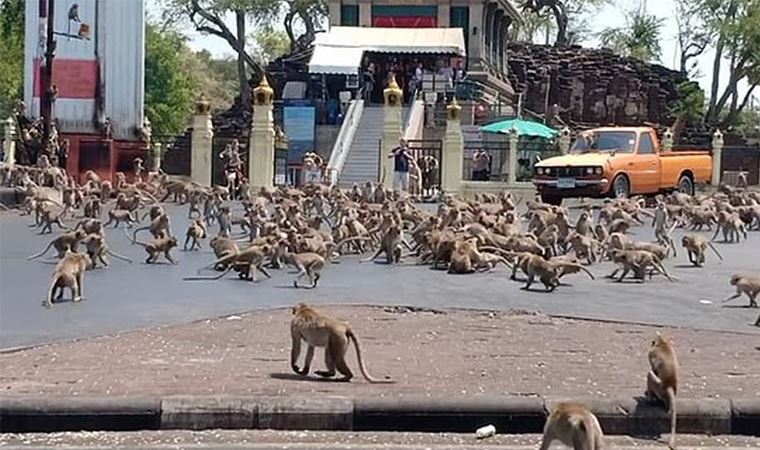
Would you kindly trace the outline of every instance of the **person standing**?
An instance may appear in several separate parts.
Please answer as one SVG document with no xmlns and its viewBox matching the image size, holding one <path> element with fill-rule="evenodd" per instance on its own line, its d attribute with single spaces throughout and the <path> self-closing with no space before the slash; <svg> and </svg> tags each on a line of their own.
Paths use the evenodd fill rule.
<svg viewBox="0 0 760 450">
<path fill-rule="evenodd" d="M 475 181 L 488 181 L 489 177 L 490 165 L 491 159 L 489 154 L 483 149 L 478 149 L 473 157 L 473 174 L 472 179 Z"/>
<path fill-rule="evenodd" d="M 394 159 L 394 190 L 407 191 L 409 190 L 409 168 L 412 157 L 404 138 L 399 138 L 399 146 L 393 149 L 389 157 Z"/>
</svg>

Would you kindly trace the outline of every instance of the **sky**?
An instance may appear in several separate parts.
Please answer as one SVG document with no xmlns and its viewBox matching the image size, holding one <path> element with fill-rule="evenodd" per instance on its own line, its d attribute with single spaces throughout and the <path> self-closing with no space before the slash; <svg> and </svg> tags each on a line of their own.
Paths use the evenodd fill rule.
<svg viewBox="0 0 760 450">
<path fill-rule="evenodd" d="M 656 0 L 646 4 L 648 11 L 664 20 L 661 32 L 661 43 L 662 53 L 661 64 L 670 68 L 676 68 L 678 64 L 677 25 L 675 18 L 675 0 Z M 638 5 L 638 0 L 611 0 L 610 5 L 606 6 L 597 14 L 591 15 L 590 21 L 592 32 L 598 32 L 607 27 L 617 27 L 624 26 L 625 22 L 624 12 Z M 204 36 L 192 29 L 184 30 L 191 40 L 190 45 L 197 50 L 206 49 L 216 57 L 232 56 L 232 52 L 228 45 L 222 39 L 212 36 Z M 713 51 L 707 51 L 698 60 L 698 71 L 702 74 L 693 81 L 698 81 L 705 92 L 709 93 L 712 80 L 712 66 L 714 55 Z M 147 0 L 149 13 L 155 13 L 158 9 L 159 0 Z M 725 86 L 727 76 L 724 69 L 720 86 Z M 746 86 L 740 85 L 740 94 L 746 93 Z M 598 44 L 597 41 L 583 44 L 588 46 Z"/>
</svg>

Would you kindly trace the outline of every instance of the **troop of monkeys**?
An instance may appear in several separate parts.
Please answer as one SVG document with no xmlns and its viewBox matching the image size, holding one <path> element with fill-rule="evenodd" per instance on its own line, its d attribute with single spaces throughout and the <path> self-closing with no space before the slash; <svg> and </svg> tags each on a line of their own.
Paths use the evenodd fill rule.
<svg viewBox="0 0 760 450">
<path fill-rule="evenodd" d="M 715 194 L 694 196 L 676 193 L 659 197 L 654 210 L 645 209 L 644 198 L 605 200 L 595 220 L 591 204 L 583 203 L 577 220 L 571 222 L 569 209 L 529 200 L 525 202 L 527 209 L 522 215 L 516 209 L 519 203 L 510 193 L 476 195 L 472 200 L 451 195 L 444 195 L 436 212 L 417 207 L 407 195 L 369 182 L 346 190 L 322 184 L 308 184 L 301 189 L 281 187 L 253 192 L 245 185 L 236 200 L 225 186 L 208 187 L 150 172 L 143 180 L 144 168 L 137 160 L 134 181 L 129 183 L 123 173 L 118 173 L 114 184 L 88 171 L 81 186 L 71 176 L 64 186 L 58 186 L 59 178 L 40 179 L 60 188 L 62 202 L 49 198 L 34 181 L 27 180 L 23 209 L 34 216 L 34 225 L 43 233 L 52 233 L 53 226 L 68 228 L 63 221 L 72 216 L 80 219 L 74 228 L 53 239 L 35 259 L 54 247 L 61 261 L 54 277 L 46 305 L 50 307 L 54 288 L 70 287 L 74 301 L 81 300 L 82 267 L 108 266 L 107 255 L 130 261 L 109 248 L 103 231 L 108 225 L 133 227 L 149 217 L 150 224 L 135 229 L 128 239 L 144 248 L 147 254 L 146 263 L 155 263 L 162 254 L 171 264 L 177 264 L 171 252 L 180 243 L 172 233 L 170 217 L 160 202 L 171 201 L 186 206 L 191 222 L 185 233 L 184 250 L 198 250 L 214 224 L 219 232 L 208 241 L 217 259 L 200 270 L 213 269 L 222 272 L 214 277 L 189 277 L 185 279 L 219 279 L 234 270 L 241 279 L 257 281 L 257 273 L 270 278 L 268 269 L 288 265 L 298 269 L 295 286 L 306 276 L 309 288 L 317 287 L 323 268 L 344 253 L 373 253 L 359 262 L 373 261 L 383 255 L 389 265 L 413 258 L 416 264 L 426 264 L 458 274 L 492 270 L 498 265 L 507 267 L 514 281 L 520 271 L 526 276 L 525 290 L 538 280 L 548 292 L 556 289 L 565 275 L 583 272 L 594 278 L 586 266 L 608 258 L 616 267 L 609 276 L 620 282 L 629 275 L 641 282 L 657 273 L 673 281 L 662 261 L 678 253 L 671 235 L 676 226 L 691 230 L 680 239 L 692 265 L 703 266 L 708 247 L 722 259 L 711 240 L 696 231 L 715 229 L 713 240 L 722 233 L 725 242 L 738 242 L 749 230 L 760 229 L 760 194 L 725 187 Z M 726 301 L 745 294 L 754 308 L 760 288 L 760 275 L 734 274 L 729 281 L 737 293 Z M 635 242 L 630 236 L 629 229 L 651 219 L 656 242 Z M 76 252 L 79 243 L 84 243 L 89 260 L 84 264 L 68 252 Z M 135 239 L 140 231 L 148 231 L 153 238 L 145 243 Z M 21 168 L 9 169 L 5 166 L 6 178 L 16 179 Z M 242 214 L 233 213 L 233 200 L 242 205 Z"/>
<path fill-rule="evenodd" d="M 593 278 L 586 266 L 608 258 L 617 266 L 610 276 L 621 282 L 629 273 L 640 282 L 658 273 L 672 280 L 661 261 L 677 253 L 671 234 L 677 226 L 695 231 L 716 229 L 712 240 L 698 233 L 688 233 L 680 240 L 692 265 L 703 266 L 708 246 L 722 260 L 712 241 L 722 233 L 725 242 L 738 242 L 749 230 L 760 229 L 760 195 L 726 188 L 710 196 L 690 196 L 678 193 L 658 198 L 654 211 L 645 210 L 643 199 L 605 201 L 594 222 L 592 207 L 586 203 L 574 224 L 567 209 L 534 201 L 526 201 L 527 211 L 519 215 L 512 193 L 477 195 L 473 201 L 446 194 L 436 212 L 420 209 L 406 196 L 370 182 L 346 190 L 314 183 L 299 189 L 287 187 L 260 190 L 253 196 L 246 185 L 236 200 L 224 186 L 207 187 L 150 172 L 144 180 L 141 164 L 132 183 L 119 173 L 114 184 L 88 171 L 81 186 L 71 177 L 62 186 L 60 174 L 42 169 L 2 168 L 3 181 L 14 180 L 27 194 L 22 209 L 35 218 L 32 226 L 51 234 L 53 225 L 67 230 L 52 240 L 44 250 L 28 258 L 38 258 L 54 247 L 58 257 L 45 305 L 49 307 L 70 288 L 73 302 L 82 300 L 84 272 L 101 264 L 107 268 L 109 255 L 131 263 L 130 259 L 109 249 L 104 231 L 107 226 L 132 228 L 149 217 L 150 223 L 125 233 L 131 242 L 143 246 L 147 254 L 146 263 L 155 263 L 162 254 L 172 265 L 177 263 L 170 253 L 179 243 L 172 233 L 170 217 L 160 203 L 169 200 L 188 206 L 189 225 L 185 233 L 184 250 L 198 250 L 212 225 L 219 230 L 208 242 L 217 258 L 204 268 L 220 271 L 215 280 L 234 270 L 241 279 L 256 281 L 257 272 L 269 278 L 268 269 L 290 265 L 299 270 L 294 285 L 306 276 L 312 288 L 317 286 L 323 268 L 346 253 L 373 253 L 359 262 L 373 261 L 382 255 L 390 265 L 409 258 L 457 274 L 491 270 L 502 263 L 516 280 L 518 270 L 526 275 L 526 290 L 537 280 L 550 292 L 558 287 L 563 276 L 583 271 Z M 350 342 L 354 344 L 361 373 L 370 383 L 387 383 L 393 380 L 373 378 L 366 369 L 357 337 L 348 324 L 331 318 L 304 304 L 293 307 L 291 366 L 294 373 L 308 375 L 316 347 L 324 347 L 326 370 L 315 372 L 321 377 L 334 377 L 338 371 L 345 382 L 354 377 L 345 360 Z M 597 419 L 586 406 L 576 403 L 560 403 L 553 409 L 546 424 L 541 448 L 546 450 L 554 439 L 580 450 L 602 449 L 603 434 Z M 670 447 L 675 445 L 678 363 L 672 345 L 658 334 L 648 354 L 651 369 L 647 376 L 647 395 L 664 403 L 671 413 Z M 754 308 L 760 288 L 760 276 L 734 274 L 729 281 L 737 292 L 724 302 L 746 295 Z M 634 242 L 628 232 L 632 226 L 643 224 L 651 218 L 657 242 Z M 63 201 L 54 200 L 40 185 L 59 187 Z M 302 340 L 308 345 L 303 369 L 298 366 Z M 148 231 L 153 238 L 145 243 L 135 239 L 140 231 Z M 234 215 L 230 202 L 239 201 L 244 213 Z M 64 223 L 71 218 L 79 220 L 72 229 Z M 78 252 L 80 242 L 86 251 Z"/>
<path fill-rule="evenodd" d="M 336 376 L 336 370 L 344 376 L 339 381 L 349 381 L 353 376 L 345 357 L 350 341 L 354 344 L 361 373 L 369 383 L 394 383 L 389 379 L 377 379 L 369 375 L 364 364 L 358 339 L 348 323 L 333 318 L 304 303 L 298 303 L 292 310 L 293 315 L 290 325 L 292 341 L 290 366 L 294 372 L 300 375 L 308 375 L 314 354 L 315 347 L 323 347 L 326 370 L 314 372 L 319 376 L 329 378 Z M 548 450 L 554 439 L 577 450 L 602 450 L 604 446 L 604 435 L 598 420 L 588 407 L 580 403 L 572 402 L 561 402 L 552 409 L 544 429 L 540 450 Z M 645 394 L 648 399 L 661 403 L 668 409 L 670 417 L 670 429 L 669 448 L 675 448 L 677 415 L 676 408 L 676 399 L 679 367 L 675 351 L 670 341 L 658 333 L 652 343 L 648 353 L 650 368 L 647 374 L 647 382 Z M 308 345 L 303 368 L 298 367 L 302 341 Z"/>
</svg>

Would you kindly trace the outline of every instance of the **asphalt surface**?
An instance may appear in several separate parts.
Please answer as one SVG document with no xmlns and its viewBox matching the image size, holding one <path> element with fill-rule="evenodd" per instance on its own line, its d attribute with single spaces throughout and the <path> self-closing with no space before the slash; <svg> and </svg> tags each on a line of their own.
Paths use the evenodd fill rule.
<svg viewBox="0 0 760 450">
<path fill-rule="evenodd" d="M 750 326 L 760 311 L 746 308 L 747 299 L 736 300 L 730 307 L 722 307 L 720 301 L 734 292 L 727 282 L 733 272 L 759 272 L 760 232 L 751 232 L 748 240 L 738 244 L 716 244 L 726 260 L 722 262 L 709 253 L 705 268 L 691 268 L 683 251 L 665 265 L 678 280 L 672 284 L 660 276 L 644 283 L 616 283 L 603 277 L 612 271 L 610 263 L 593 265 L 590 269 L 598 278 L 594 281 L 581 274 L 563 278 L 569 284 L 561 286 L 553 293 L 544 293 L 541 286 L 535 286 L 536 291 L 521 291 L 522 284 L 508 280 L 503 268 L 489 273 L 459 276 L 414 265 L 389 266 L 377 263 L 358 264 L 356 257 L 342 257 L 341 263 L 327 267 L 317 289 L 311 290 L 292 288 L 293 275 L 284 270 L 274 271 L 273 278 L 256 283 L 241 281 L 231 275 L 220 281 L 183 281 L 182 277 L 195 275 L 197 270 L 212 261 L 213 255 L 206 242 L 200 252 L 173 251 L 179 265 L 144 264 L 145 253 L 141 246 L 131 246 L 123 231 L 108 228 L 107 235 L 111 249 L 135 260 L 130 264 L 111 258 L 111 267 L 87 272 L 84 284 L 85 301 L 78 303 L 57 303 L 48 311 L 41 303 L 48 290 L 54 255 L 52 249 L 45 257 L 29 262 L 26 258 L 44 248 L 54 235 L 38 235 L 28 226 L 32 218 L 4 212 L 0 217 L 0 349 L 118 332 L 149 326 L 180 323 L 249 310 L 288 306 L 297 302 L 402 305 L 425 307 L 454 307 L 504 310 L 513 309 L 540 310 L 544 313 L 709 329 L 760 333 L 760 328 Z M 186 207 L 171 207 L 173 232 L 182 242 L 187 224 Z M 652 228 L 634 228 L 635 239 L 650 241 L 653 237 Z M 144 230 L 137 239 L 148 240 L 149 234 Z"/>
<path fill-rule="evenodd" d="M 497 434 L 490 438 L 479 440 L 473 434 L 435 433 L 351 432 L 291 431 L 259 430 L 227 430 L 181 431 L 165 430 L 115 433 L 111 432 L 76 432 L 56 433 L 0 434 L 0 448 L 102 448 L 106 449 L 119 448 L 192 448 L 205 449 L 296 450 L 372 450 L 376 449 L 399 450 L 454 450 L 477 449 L 519 450 L 536 450 L 539 446 L 542 436 L 534 434 L 512 435 Z M 679 449 L 722 449 L 726 450 L 756 448 L 760 447 L 760 438 L 745 436 L 707 436 L 678 434 Z M 604 436 L 608 447 L 620 450 L 660 450 L 667 447 L 662 437 L 636 438 L 625 436 Z M 557 449 L 566 448 L 556 441 L 551 447 Z"/>
</svg>

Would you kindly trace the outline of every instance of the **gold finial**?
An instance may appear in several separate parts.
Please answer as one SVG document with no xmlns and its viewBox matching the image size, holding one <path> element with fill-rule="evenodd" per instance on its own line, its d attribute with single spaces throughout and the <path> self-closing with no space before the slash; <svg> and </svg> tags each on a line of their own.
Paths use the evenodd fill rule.
<svg viewBox="0 0 760 450">
<path fill-rule="evenodd" d="M 253 91 L 254 95 L 253 98 L 256 105 L 267 105 L 271 104 L 273 99 L 274 93 L 273 89 L 269 85 L 266 74 L 263 74 L 261 80 L 259 84 Z"/>
<path fill-rule="evenodd" d="M 458 103 L 456 96 L 453 96 L 451 101 L 447 107 L 447 115 L 449 120 L 459 120 L 459 114 L 462 108 Z"/>
<path fill-rule="evenodd" d="M 403 91 L 399 87 L 397 83 L 395 78 L 395 74 L 392 74 L 387 86 L 383 91 L 386 106 L 397 106 L 401 104 L 403 97 Z"/>
<path fill-rule="evenodd" d="M 201 92 L 196 101 L 195 105 L 195 109 L 196 115 L 209 115 L 211 106 L 210 103 L 203 92 Z"/>
</svg>

